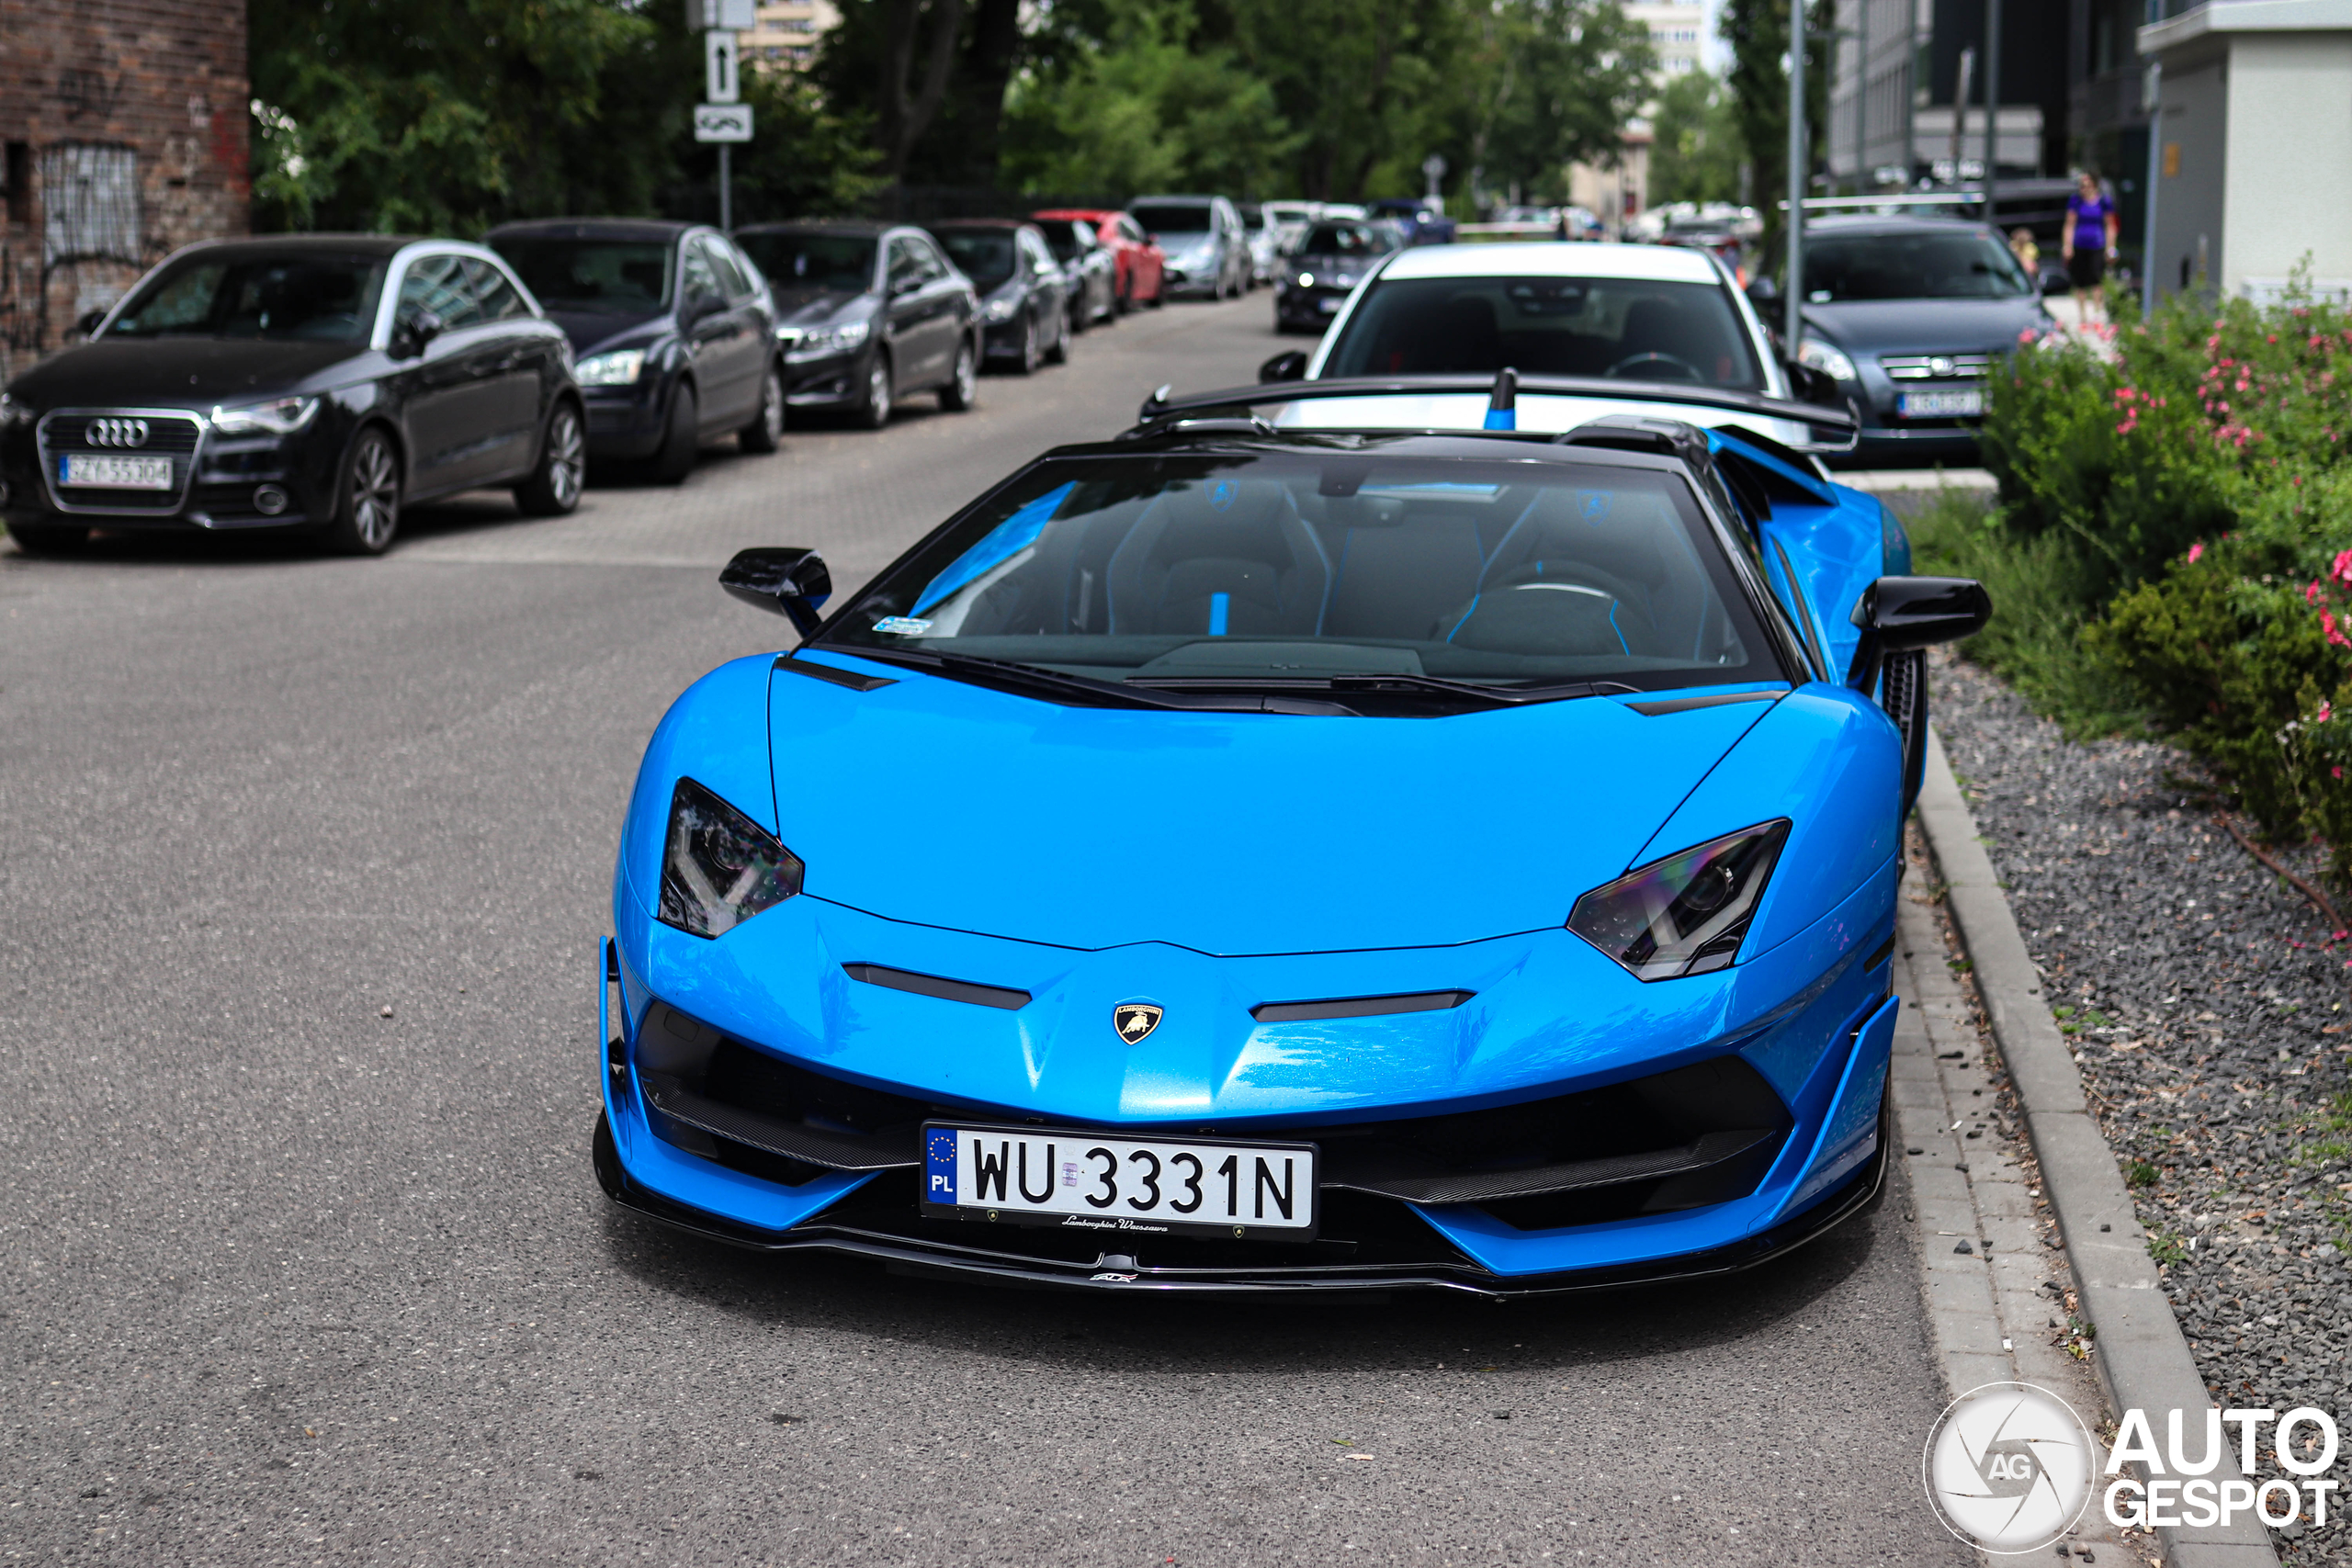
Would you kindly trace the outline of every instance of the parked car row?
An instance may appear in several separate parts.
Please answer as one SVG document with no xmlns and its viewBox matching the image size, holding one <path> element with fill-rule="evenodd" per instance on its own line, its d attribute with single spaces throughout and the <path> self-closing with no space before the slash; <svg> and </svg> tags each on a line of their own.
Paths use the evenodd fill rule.
<svg viewBox="0 0 2352 1568">
<path fill-rule="evenodd" d="M 744 453 L 775 452 L 790 418 L 825 412 L 878 428 L 901 399 L 930 392 L 950 412 L 971 407 L 984 365 L 1025 374 L 1067 357 L 1073 336 L 1176 292 L 1238 295 L 1254 280 L 1250 234 L 1226 198 L 1172 197 L 1121 210 L 1074 209 L 931 225 L 849 220 L 750 225 L 730 234 L 696 223 L 621 220 L 540 220 L 500 226 L 477 243 L 354 235 L 287 236 L 192 245 L 164 260 L 111 309 L 84 318 L 85 343 L 38 364 L 0 392 L 0 517 L 21 551 L 76 547 L 93 529 L 302 530 L 340 551 L 376 555 L 390 546 L 405 506 L 468 491 L 507 487 L 528 515 L 560 515 L 575 508 L 593 466 L 683 481 L 706 446 L 732 437 Z"/>
</svg>

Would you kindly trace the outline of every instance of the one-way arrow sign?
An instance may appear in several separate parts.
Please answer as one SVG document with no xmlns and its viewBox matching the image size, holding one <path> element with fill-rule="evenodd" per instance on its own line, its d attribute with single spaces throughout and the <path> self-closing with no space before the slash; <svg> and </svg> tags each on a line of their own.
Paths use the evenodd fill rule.
<svg viewBox="0 0 2352 1568">
<path fill-rule="evenodd" d="M 752 107 L 743 104 L 701 104 L 694 111 L 694 134 L 697 142 L 741 143 L 752 140 Z"/>
</svg>

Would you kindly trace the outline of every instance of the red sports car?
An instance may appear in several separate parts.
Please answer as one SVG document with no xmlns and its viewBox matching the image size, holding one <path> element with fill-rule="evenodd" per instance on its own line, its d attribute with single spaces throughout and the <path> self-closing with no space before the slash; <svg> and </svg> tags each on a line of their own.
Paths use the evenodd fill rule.
<svg viewBox="0 0 2352 1568">
<path fill-rule="evenodd" d="M 1116 265 L 1116 309 L 1123 312 L 1141 303 L 1158 307 L 1166 302 L 1162 282 L 1166 254 L 1148 238 L 1139 225 L 1125 212 L 1102 209 L 1064 209 L 1034 212 L 1033 220 L 1081 220 L 1095 223 L 1100 240 L 1113 253 Z"/>
</svg>

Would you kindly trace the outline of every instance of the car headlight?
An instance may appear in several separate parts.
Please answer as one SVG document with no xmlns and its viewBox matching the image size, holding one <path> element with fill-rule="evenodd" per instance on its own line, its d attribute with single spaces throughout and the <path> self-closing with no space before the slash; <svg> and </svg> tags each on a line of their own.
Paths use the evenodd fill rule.
<svg viewBox="0 0 2352 1568">
<path fill-rule="evenodd" d="M 797 342 L 786 350 L 786 358 L 792 360 L 808 360 L 852 351 L 863 344 L 870 333 L 870 321 L 861 319 L 830 327 L 804 330 Z"/>
<path fill-rule="evenodd" d="M 1005 299 L 989 302 L 982 310 L 982 319 L 989 323 L 1000 323 L 1011 320 L 1018 311 L 1019 300 L 1012 299 Z"/>
<path fill-rule="evenodd" d="M 214 407 L 209 419 L 215 431 L 225 434 L 266 434 L 282 435 L 295 434 L 305 428 L 317 414 L 322 400 L 314 396 L 295 396 L 239 407 Z"/>
<path fill-rule="evenodd" d="M 1315 283 L 1315 276 L 1310 272 L 1302 271 L 1297 277 L 1297 286 L 1302 288 L 1311 288 Z"/>
<path fill-rule="evenodd" d="M 1823 372 L 1842 382 L 1859 381 L 1859 375 L 1853 360 L 1839 349 L 1817 338 L 1806 337 L 1802 340 L 1797 358 L 1800 363 Z"/>
<path fill-rule="evenodd" d="M 0 393 L 0 429 L 6 429 L 21 423 L 31 423 L 36 417 L 32 409 L 5 393 Z"/>
<path fill-rule="evenodd" d="M 714 938 L 800 892 L 805 865 L 769 833 L 705 787 L 683 777 L 674 787 L 664 849 L 657 917 L 662 922 L 695 935 Z"/>
<path fill-rule="evenodd" d="M 646 351 L 640 347 L 597 354 L 579 361 L 573 373 L 579 385 L 605 387 L 632 385 L 639 378 L 647 358 Z"/>
<path fill-rule="evenodd" d="M 1719 838 L 1652 863 L 1577 898 L 1566 926 L 1645 982 L 1712 972 L 1734 963 L 1791 825 L 1781 818 Z"/>
</svg>

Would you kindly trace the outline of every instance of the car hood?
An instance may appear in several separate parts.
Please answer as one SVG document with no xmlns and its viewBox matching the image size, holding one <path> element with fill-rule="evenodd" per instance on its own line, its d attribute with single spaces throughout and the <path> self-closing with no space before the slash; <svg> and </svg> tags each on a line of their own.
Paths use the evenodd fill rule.
<svg viewBox="0 0 2352 1568">
<path fill-rule="evenodd" d="M 335 367 L 372 354 L 364 344 L 198 337 L 98 340 L 60 353 L 9 383 L 10 394 L 39 409 L 78 406 L 211 408 L 215 403 L 248 401 L 307 388 L 308 383 L 334 384 Z"/>
<path fill-rule="evenodd" d="M 2049 318 L 2038 297 L 2000 299 L 1859 301 L 1805 306 L 1804 319 L 1849 351 L 1923 353 L 2005 351 L 2016 347 L 2020 332 L 2040 329 Z"/>
<path fill-rule="evenodd" d="M 601 311 L 569 311 L 550 309 L 548 316 L 563 331 L 580 357 L 623 346 L 634 346 L 660 336 L 671 324 L 667 311 L 643 314 L 623 314 Z"/>
<path fill-rule="evenodd" d="M 852 293 L 822 288 L 786 288 L 771 287 L 780 324 L 808 326 L 826 324 L 840 317 L 851 317 L 865 314 L 878 302 L 878 297 L 869 292 Z"/>
<path fill-rule="evenodd" d="M 1158 941 L 1207 954 L 1236 955 L 1442 945 L 1562 926 L 1577 896 L 1620 874 L 1716 761 L 1773 705 L 1740 702 L 1647 717 L 1613 698 L 1582 698 L 1442 718 L 1360 718 L 1068 707 L 897 670 L 896 683 L 863 694 L 779 671 L 769 682 L 774 780 L 781 838 L 805 863 L 807 893 L 895 920 L 1085 950 Z M 1493 780 L 1544 779 L 1542 809 L 1494 809 Z"/>
</svg>

